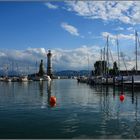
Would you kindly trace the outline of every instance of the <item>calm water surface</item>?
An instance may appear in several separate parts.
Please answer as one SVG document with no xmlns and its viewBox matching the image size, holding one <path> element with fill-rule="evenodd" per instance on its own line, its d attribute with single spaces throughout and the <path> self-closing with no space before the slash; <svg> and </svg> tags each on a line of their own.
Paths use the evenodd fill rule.
<svg viewBox="0 0 140 140">
<path fill-rule="evenodd" d="M 123 103 L 119 99 L 120 91 L 116 88 L 114 91 L 112 87 L 107 88 L 100 86 L 92 87 L 88 85 L 84 84 L 78 84 L 76 80 L 54 80 L 49 84 L 46 82 L 39 82 L 17 83 L 16 82 L 10 83 L 0 82 L 0 138 L 140 138 L 140 92 L 136 90 L 133 95 L 131 91 L 125 90 L 125 99 Z M 51 107 L 48 101 L 51 95 L 55 95 L 57 99 L 57 103 L 55 107 Z"/>
</svg>

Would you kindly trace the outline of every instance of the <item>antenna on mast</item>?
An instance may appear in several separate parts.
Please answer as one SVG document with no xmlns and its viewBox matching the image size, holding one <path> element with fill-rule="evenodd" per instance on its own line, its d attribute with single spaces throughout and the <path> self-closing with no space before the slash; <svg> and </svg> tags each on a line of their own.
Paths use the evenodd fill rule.
<svg viewBox="0 0 140 140">
<path fill-rule="evenodd" d="M 138 35 L 136 29 L 135 31 L 135 43 L 136 55 L 136 74 L 137 72 L 137 37 Z"/>
</svg>

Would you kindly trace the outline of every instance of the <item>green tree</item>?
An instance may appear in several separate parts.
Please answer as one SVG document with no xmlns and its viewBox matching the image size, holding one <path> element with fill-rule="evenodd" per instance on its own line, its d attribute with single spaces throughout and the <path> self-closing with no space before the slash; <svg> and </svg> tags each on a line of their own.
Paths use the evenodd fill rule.
<svg viewBox="0 0 140 140">
<path fill-rule="evenodd" d="M 116 60 L 113 64 L 113 75 L 115 76 L 119 74 L 117 63 Z"/>
<path fill-rule="evenodd" d="M 109 75 L 114 76 L 118 75 L 119 73 L 118 67 L 117 64 L 116 60 L 113 64 L 113 68 L 111 69 L 109 69 Z"/>
<path fill-rule="evenodd" d="M 95 75 L 98 75 L 105 74 L 105 73 L 107 69 L 107 65 L 106 61 L 96 61 L 94 64 L 94 68 L 95 72 L 94 70 Z"/>
</svg>

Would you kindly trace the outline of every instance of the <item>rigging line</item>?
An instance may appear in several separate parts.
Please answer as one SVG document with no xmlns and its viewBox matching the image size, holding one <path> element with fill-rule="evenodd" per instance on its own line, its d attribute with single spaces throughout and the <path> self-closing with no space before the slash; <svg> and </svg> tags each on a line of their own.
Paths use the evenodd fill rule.
<svg viewBox="0 0 140 140">
<path fill-rule="evenodd" d="M 123 61 L 126 71 L 127 71 L 127 75 L 129 75 L 128 72 L 127 67 L 123 56 L 122 59 L 123 57 Z"/>
<path fill-rule="evenodd" d="M 109 46 L 109 50 L 112 62 L 113 64 L 114 61 L 111 51 L 110 47 Z"/>
<path fill-rule="evenodd" d="M 117 47 L 118 59 L 118 68 L 120 72 L 120 60 L 119 56 L 120 58 L 119 46 L 118 35 L 116 41 Z"/>
<path fill-rule="evenodd" d="M 107 68 L 107 76 L 109 74 L 109 70 L 108 72 L 109 66 L 109 54 L 108 50 L 109 42 L 109 34 L 107 37 L 107 50 L 106 54 L 107 66 L 108 70 Z"/>
<path fill-rule="evenodd" d="M 105 52 L 107 45 L 107 41 L 106 40 L 104 47 L 103 48 L 104 58 L 103 56 L 105 62 L 105 57 L 106 59 L 105 55 L 106 53 Z"/>
<path fill-rule="evenodd" d="M 107 60 L 107 55 L 106 57 L 107 53 L 107 41 L 106 41 L 104 46 L 103 49 L 103 58 L 104 64 L 103 67 L 105 76 L 107 73 L 107 69 L 106 71 L 107 62 L 106 64 Z"/>
<path fill-rule="evenodd" d="M 105 47 L 104 45 L 103 52 L 103 73 L 105 76 L 106 72 L 106 68 L 105 70 L 106 65 L 105 62 L 106 61 L 105 58 L 106 60 L 105 53 L 106 55 L 105 51 Z"/>
<path fill-rule="evenodd" d="M 127 74 L 128 75 L 129 75 L 128 72 L 126 64 L 124 58 L 124 56 L 122 56 L 123 61 Z"/>
<path fill-rule="evenodd" d="M 140 48 L 140 41 L 138 36 L 138 42 Z"/>
<path fill-rule="evenodd" d="M 103 75 L 103 68 L 102 64 L 103 58 L 102 59 L 103 52 L 101 48 L 101 75 Z"/>
<path fill-rule="evenodd" d="M 136 74 L 137 72 L 137 48 L 138 36 L 137 31 L 135 31 L 135 47 L 136 51 L 135 49 L 136 53 Z"/>
<path fill-rule="evenodd" d="M 124 56 L 119 56 L 122 58 L 123 62 L 124 65 L 127 73 L 127 75 L 129 75 L 125 61 Z M 120 51 L 121 53 L 121 48 Z"/>
</svg>

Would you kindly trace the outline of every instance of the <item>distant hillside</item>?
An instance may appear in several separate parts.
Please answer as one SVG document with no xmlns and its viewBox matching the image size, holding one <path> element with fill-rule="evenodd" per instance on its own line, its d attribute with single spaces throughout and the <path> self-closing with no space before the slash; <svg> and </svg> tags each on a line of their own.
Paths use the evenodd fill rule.
<svg viewBox="0 0 140 140">
<path fill-rule="evenodd" d="M 64 71 L 60 71 L 54 72 L 55 77 L 56 76 L 80 76 L 78 75 L 83 76 L 87 76 L 89 73 L 89 71 L 87 70 L 73 71 L 75 70 L 62 70 Z"/>
<path fill-rule="evenodd" d="M 23 74 L 23 73 L 15 71 L 9 71 L 8 73 L 4 72 L 6 71 L 0 70 L 0 76 L 7 76 L 5 75 L 12 76 L 17 76 Z"/>
<path fill-rule="evenodd" d="M 89 73 L 89 71 L 87 70 L 73 71 L 75 70 L 64 70 L 62 71 L 57 71 L 53 72 L 54 76 L 69 76 L 67 77 L 76 76 L 87 76 Z M 18 73 L 15 71 L 9 71 L 8 74 L 8 76 L 19 75 L 23 74 L 24 73 L 19 73 L 18 71 Z M 0 76 L 5 76 L 6 74 L 4 71 L 0 70 Z"/>
</svg>

